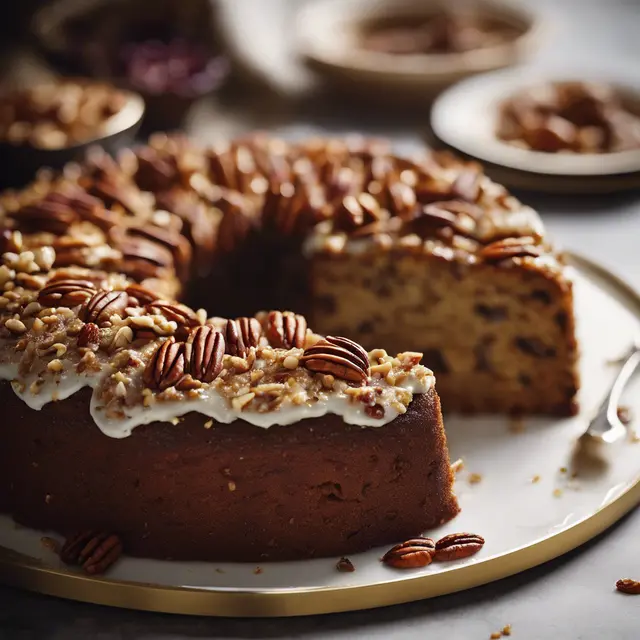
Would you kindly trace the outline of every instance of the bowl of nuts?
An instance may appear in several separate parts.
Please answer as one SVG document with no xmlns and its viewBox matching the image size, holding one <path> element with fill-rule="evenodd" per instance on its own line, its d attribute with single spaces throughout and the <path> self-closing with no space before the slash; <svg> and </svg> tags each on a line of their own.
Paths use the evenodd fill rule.
<svg viewBox="0 0 640 640">
<path fill-rule="evenodd" d="M 582 178 L 600 176 L 631 176 L 640 172 L 640 85 L 632 73 L 626 74 L 618 69 L 555 69 L 551 71 L 532 68 L 522 68 L 488 74 L 465 80 L 450 88 L 438 98 L 432 108 L 430 127 L 435 138 L 447 146 L 476 159 L 513 170 L 546 176 Z"/>
<path fill-rule="evenodd" d="M 476 74 L 510 66 L 526 58 L 538 44 L 544 21 L 540 16 L 512 3 L 499 0 L 483 0 L 462 4 L 440 0 L 417 2 L 413 0 L 315 0 L 300 10 L 297 20 L 298 49 L 308 66 L 324 78 L 339 86 L 360 92 L 376 91 L 378 99 L 396 100 L 405 97 L 430 99 L 439 90 L 463 78 Z"/>
<path fill-rule="evenodd" d="M 131 144 L 140 125 L 145 109 L 143 99 L 135 93 L 119 89 L 109 84 L 78 79 L 64 79 L 35 86 L 12 93 L 0 96 L 0 155 L 3 160 L 2 186 L 17 186 L 31 179 L 40 167 L 58 168 L 70 161 L 80 159 L 89 146 L 99 145 L 109 152 Z"/>
</svg>

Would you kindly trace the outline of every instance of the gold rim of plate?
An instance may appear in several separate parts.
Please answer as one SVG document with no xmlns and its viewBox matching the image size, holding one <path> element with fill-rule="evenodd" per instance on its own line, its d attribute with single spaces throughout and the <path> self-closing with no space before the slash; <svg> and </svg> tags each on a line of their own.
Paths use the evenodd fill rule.
<svg viewBox="0 0 640 640">
<path fill-rule="evenodd" d="M 298 616 L 360 610 L 409 602 L 457 592 L 485 584 L 522 572 L 567 553 L 598 535 L 621 518 L 640 502 L 640 475 L 621 495 L 594 513 L 564 530 L 502 554 L 462 566 L 427 575 L 402 575 L 395 580 L 354 586 L 307 587 L 298 589 L 240 590 L 167 586 L 91 577 L 65 570 L 46 567 L 40 561 L 0 546 L 0 582 L 49 595 L 80 601 L 124 608 L 169 613 L 231 617 L 273 617 Z M 575 253 L 567 253 L 570 263 L 608 288 L 640 317 L 640 295 L 622 280 L 603 267 Z"/>
</svg>

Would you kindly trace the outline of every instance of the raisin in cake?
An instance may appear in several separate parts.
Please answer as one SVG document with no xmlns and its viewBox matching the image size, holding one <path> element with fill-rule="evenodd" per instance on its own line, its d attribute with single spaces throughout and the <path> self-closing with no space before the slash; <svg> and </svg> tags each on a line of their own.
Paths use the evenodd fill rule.
<svg viewBox="0 0 640 640">
<path fill-rule="evenodd" d="M 406 351 L 393 358 L 380 348 L 368 353 L 354 341 L 338 337 L 322 337 L 308 330 L 304 317 L 290 312 L 270 312 L 226 321 L 160 296 L 124 275 L 80 267 L 55 267 L 55 250 L 45 246 L 32 250 L 4 253 L 0 271 L 0 396 L 4 409 L 3 445 L 0 449 L 0 509 L 24 525 L 69 534 L 80 530 L 118 533 L 128 554 L 157 558 L 252 561 L 346 554 L 404 539 L 452 518 L 458 510 L 433 372 L 420 364 L 421 354 Z"/>
</svg>

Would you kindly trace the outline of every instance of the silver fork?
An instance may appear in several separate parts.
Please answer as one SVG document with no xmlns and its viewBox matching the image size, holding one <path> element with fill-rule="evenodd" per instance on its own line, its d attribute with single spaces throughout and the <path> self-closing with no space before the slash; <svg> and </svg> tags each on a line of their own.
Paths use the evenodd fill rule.
<svg viewBox="0 0 640 640">
<path fill-rule="evenodd" d="M 584 434 L 588 438 L 609 444 L 617 441 L 626 436 L 627 429 L 618 417 L 618 409 L 623 391 L 640 363 L 640 340 L 636 339 L 630 352 L 627 356 L 607 395 Z"/>
</svg>

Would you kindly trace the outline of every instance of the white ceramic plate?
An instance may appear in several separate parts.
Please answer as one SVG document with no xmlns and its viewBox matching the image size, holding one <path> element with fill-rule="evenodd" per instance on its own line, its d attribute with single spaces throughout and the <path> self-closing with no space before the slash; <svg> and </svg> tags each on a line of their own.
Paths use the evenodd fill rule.
<svg viewBox="0 0 640 640">
<path fill-rule="evenodd" d="M 441 7 L 451 7 L 450 3 L 440 0 L 417 3 L 413 0 L 317 0 L 303 7 L 297 16 L 295 32 L 298 50 L 314 69 L 335 80 L 352 83 L 359 88 L 363 86 L 392 86 L 399 90 L 420 91 L 449 84 L 471 74 L 489 71 L 514 64 L 528 55 L 538 41 L 542 27 L 539 17 L 520 6 L 498 0 L 484 0 L 473 4 L 473 9 L 485 15 L 500 19 L 523 33 L 514 40 L 484 49 L 454 54 L 427 54 L 393 55 L 365 50 L 359 44 L 359 31 L 365 23 L 385 17 L 431 15 Z"/>
<path fill-rule="evenodd" d="M 299 615 L 380 606 L 452 592 L 513 574 L 567 552 L 608 527 L 640 500 L 640 444 L 630 439 L 604 450 L 598 465 L 584 457 L 573 460 L 575 440 L 582 433 L 617 370 L 609 361 L 627 350 L 640 324 L 640 299 L 612 277 L 577 257 L 574 261 L 579 340 L 582 345 L 580 415 L 567 419 L 526 419 L 521 432 L 505 417 L 460 418 L 449 417 L 446 421 L 452 459 L 463 458 L 465 467 L 457 476 L 456 489 L 463 512 L 451 522 L 427 534 L 436 537 L 453 532 L 468 531 L 484 536 L 487 544 L 478 555 L 465 560 L 408 571 L 392 570 L 378 561 L 386 548 L 350 556 L 357 570 L 353 573 L 337 573 L 335 558 L 261 565 L 188 563 L 122 558 L 104 578 L 89 578 L 65 567 L 41 542 L 42 533 L 15 526 L 6 516 L 0 519 L 0 573 L 3 581 L 65 597 L 126 607 L 184 613 L 235 616 Z M 640 416 L 639 378 L 629 388 L 625 401 L 636 416 Z M 471 473 L 481 474 L 481 481 L 473 484 L 468 481 Z"/>
<path fill-rule="evenodd" d="M 446 90 L 434 103 L 431 115 L 431 128 L 436 137 L 447 145 L 479 160 L 514 169 L 546 175 L 569 176 L 600 176 L 622 174 L 640 171 L 640 149 L 604 154 L 552 154 L 518 148 L 498 139 L 495 134 L 500 102 L 522 89 L 550 82 L 572 80 L 606 82 L 635 97 L 640 101 L 640 76 L 610 70 L 574 69 L 560 69 L 552 72 L 528 68 L 513 68 L 467 79 Z"/>
</svg>

